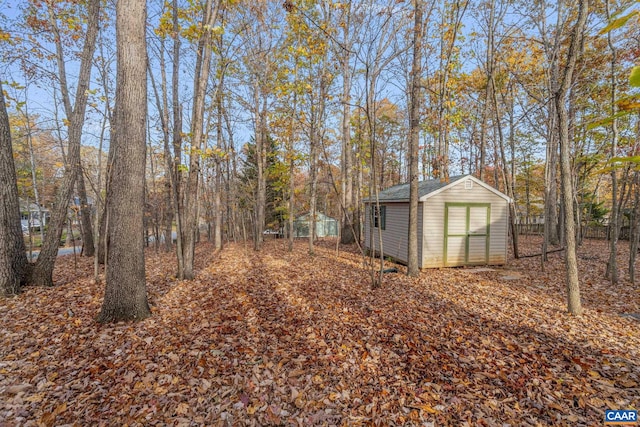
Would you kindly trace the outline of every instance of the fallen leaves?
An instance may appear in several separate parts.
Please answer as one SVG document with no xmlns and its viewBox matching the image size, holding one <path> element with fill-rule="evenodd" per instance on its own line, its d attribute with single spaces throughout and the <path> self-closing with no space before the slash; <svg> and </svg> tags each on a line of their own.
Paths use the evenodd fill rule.
<svg viewBox="0 0 640 427">
<path fill-rule="evenodd" d="M 57 288 L 31 288 L 18 297 L 0 301 L 0 420 L 23 425 L 97 424 L 108 425 L 452 425 L 600 425 L 605 409 L 639 407 L 640 339 L 637 320 L 618 314 L 640 311 L 638 288 L 626 284 L 613 291 L 598 277 L 605 262 L 592 254 L 581 260 L 585 281 L 582 289 L 587 310 L 582 319 L 565 315 L 561 256 L 552 256 L 543 273 L 531 258 L 513 261 L 504 269 L 448 269 L 424 271 L 418 281 L 399 274 L 386 275 L 382 288 L 372 292 L 361 258 L 349 250 L 336 253 L 332 245 L 320 245 L 312 258 L 303 242 L 290 254 L 284 242 L 272 241 L 261 254 L 234 244 L 217 253 L 207 244 L 197 247 L 198 275 L 194 281 L 166 280 L 172 275 L 173 255 L 148 253 L 147 279 L 154 316 L 138 324 L 97 325 L 92 319 L 99 310 L 103 289 L 91 280 L 92 260 L 80 259 L 78 271 L 73 270 L 71 259 L 63 259 L 56 272 Z M 606 253 L 600 242 L 588 242 L 582 250 Z"/>
</svg>

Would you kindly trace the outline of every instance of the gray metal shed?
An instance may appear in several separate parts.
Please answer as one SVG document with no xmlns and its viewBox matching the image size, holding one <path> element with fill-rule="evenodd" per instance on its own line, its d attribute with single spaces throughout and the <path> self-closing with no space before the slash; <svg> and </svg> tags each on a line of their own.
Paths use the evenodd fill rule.
<svg viewBox="0 0 640 427">
<path fill-rule="evenodd" d="M 452 176 L 447 182 L 438 179 L 419 182 L 418 234 L 418 256 L 420 268 L 474 265 L 496 265 L 505 264 L 507 260 L 508 219 L 510 198 L 494 188 L 470 175 Z M 387 189 L 379 193 L 380 211 L 376 209 L 375 199 L 365 200 L 366 210 L 364 231 L 365 237 L 365 247 L 379 252 L 380 247 L 378 230 L 382 234 L 382 253 L 402 263 L 407 263 L 408 256 L 409 184 L 402 184 Z"/>
<path fill-rule="evenodd" d="M 338 237 L 338 221 L 317 211 L 315 221 L 316 237 Z M 310 213 L 298 216 L 294 221 L 294 237 L 309 237 L 310 217 Z"/>
</svg>

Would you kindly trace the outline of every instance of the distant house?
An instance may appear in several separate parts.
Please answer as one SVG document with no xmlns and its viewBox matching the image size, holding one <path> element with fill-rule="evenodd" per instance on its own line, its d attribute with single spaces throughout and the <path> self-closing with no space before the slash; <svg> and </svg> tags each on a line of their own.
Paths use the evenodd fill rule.
<svg viewBox="0 0 640 427">
<path fill-rule="evenodd" d="M 544 212 L 545 210 L 544 203 L 536 201 L 537 202 L 530 202 L 528 206 L 524 203 L 519 204 L 516 208 L 516 216 L 514 219 L 516 224 L 535 225 L 543 225 L 545 220 Z"/>
<path fill-rule="evenodd" d="M 316 237 L 338 237 L 338 222 L 336 219 L 329 217 L 322 213 L 318 212 L 317 211 L 315 223 Z M 294 221 L 294 237 L 309 237 L 310 225 L 310 214 L 308 213 L 297 217 Z"/>
<path fill-rule="evenodd" d="M 50 214 L 48 209 L 35 203 L 20 199 L 19 203 L 20 207 L 22 228 L 24 232 L 31 228 L 35 228 L 39 229 L 41 225 L 46 226 L 50 217 Z"/>
<path fill-rule="evenodd" d="M 422 181 L 419 186 L 418 229 L 418 250 L 419 268 L 425 268 L 474 265 L 494 265 L 505 264 L 507 259 L 508 218 L 510 198 L 494 188 L 470 175 L 450 177 L 448 182 L 437 180 Z M 409 183 L 389 188 L 379 193 L 379 210 L 373 198 L 366 200 L 365 230 L 365 248 L 376 251 L 380 250 L 378 230 L 382 236 L 382 253 L 406 265 L 408 257 Z"/>
</svg>

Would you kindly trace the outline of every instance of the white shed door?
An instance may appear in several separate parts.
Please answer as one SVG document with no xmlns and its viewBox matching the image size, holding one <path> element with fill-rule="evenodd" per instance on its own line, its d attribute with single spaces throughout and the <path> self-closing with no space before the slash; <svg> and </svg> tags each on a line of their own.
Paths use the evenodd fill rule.
<svg viewBox="0 0 640 427">
<path fill-rule="evenodd" d="M 445 240 L 444 244 L 445 264 L 449 266 L 456 266 L 480 264 L 488 263 L 490 228 L 489 224 L 490 216 L 490 204 L 466 203 L 445 203 Z"/>
</svg>

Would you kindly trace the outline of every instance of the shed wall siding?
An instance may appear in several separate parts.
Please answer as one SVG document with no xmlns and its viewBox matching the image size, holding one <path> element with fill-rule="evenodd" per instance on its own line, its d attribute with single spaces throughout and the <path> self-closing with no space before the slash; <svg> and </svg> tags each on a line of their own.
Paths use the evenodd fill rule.
<svg viewBox="0 0 640 427">
<path fill-rule="evenodd" d="M 442 267 L 446 265 L 443 251 L 444 247 L 445 203 L 449 202 L 468 203 L 491 203 L 489 258 L 489 264 L 506 264 L 508 225 L 508 205 L 506 200 L 477 184 L 466 190 L 464 180 L 441 192 L 429 198 L 423 204 L 423 227 L 425 231 L 422 246 L 422 268 Z"/>
<path fill-rule="evenodd" d="M 409 203 L 387 203 L 382 205 L 386 206 L 385 228 L 382 232 L 383 246 L 382 248 L 385 256 L 389 256 L 402 263 L 408 263 L 408 229 L 409 207 Z M 365 247 L 369 249 L 379 250 L 379 245 L 378 228 L 370 228 L 371 220 L 371 208 L 368 204 L 366 208 L 364 233 L 365 237 Z M 423 227 L 422 210 L 420 205 L 419 209 L 418 226 L 418 255 L 419 265 L 422 258 L 422 246 Z M 373 239 L 371 239 L 371 231 L 373 234 Z"/>
</svg>

